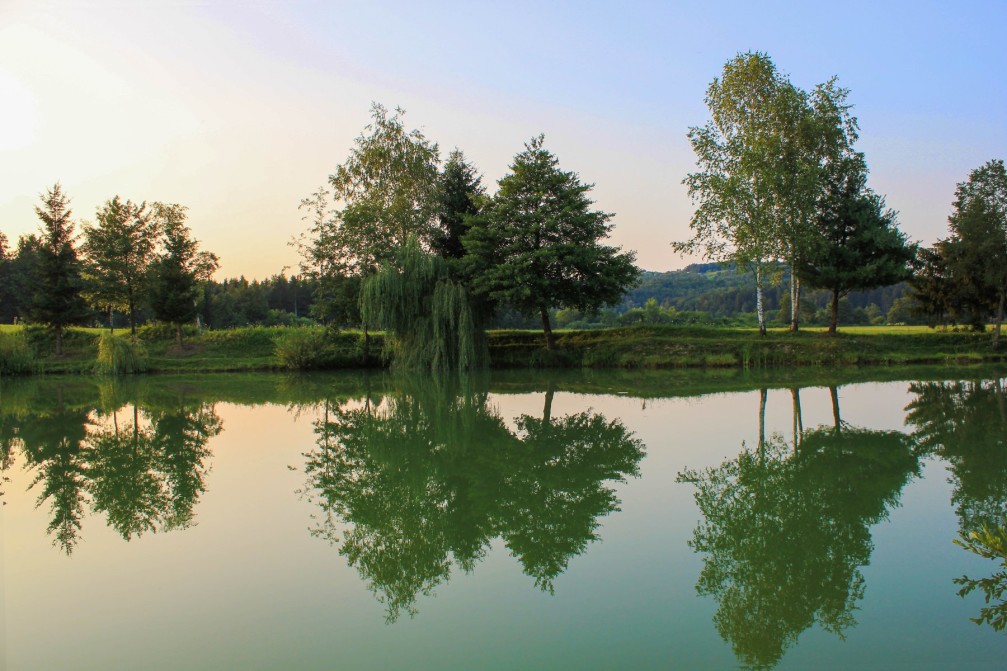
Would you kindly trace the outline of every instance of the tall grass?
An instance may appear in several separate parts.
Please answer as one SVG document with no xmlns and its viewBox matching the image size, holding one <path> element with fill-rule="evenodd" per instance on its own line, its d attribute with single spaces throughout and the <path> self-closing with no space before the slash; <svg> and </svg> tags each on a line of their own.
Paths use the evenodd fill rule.
<svg viewBox="0 0 1007 671">
<path fill-rule="evenodd" d="M 14 375 L 34 372 L 36 366 L 34 353 L 25 335 L 22 331 L 0 333 L 0 375 Z"/>
<path fill-rule="evenodd" d="M 132 343 L 125 338 L 102 332 L 98 344 L 98 353 L 95 368 L 96 373 L 104 375 L 120 375 L 144 372 L 147 367 L 147 355 L 142 345 L 138 342 Z"/>
</svg>

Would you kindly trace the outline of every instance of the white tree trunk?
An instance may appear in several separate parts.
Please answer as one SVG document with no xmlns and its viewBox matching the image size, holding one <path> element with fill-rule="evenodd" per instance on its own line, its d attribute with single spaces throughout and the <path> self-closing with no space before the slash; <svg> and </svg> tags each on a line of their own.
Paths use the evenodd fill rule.
<svg viewBox="0 0 1007 671">
<path fill-rule="evenodd" d="M 761 266 L 757 266 L 756 271 L 757 309 L 759 329 L 760 335 L 766 335 L 765 317 L 763 297 L 762 277 Z"/>
</svg>

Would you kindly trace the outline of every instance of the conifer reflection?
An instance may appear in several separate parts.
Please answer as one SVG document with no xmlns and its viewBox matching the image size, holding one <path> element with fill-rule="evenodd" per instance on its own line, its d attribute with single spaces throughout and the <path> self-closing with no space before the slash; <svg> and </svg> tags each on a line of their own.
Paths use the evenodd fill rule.
<svg viewBox="0 0 1007 671">
<path fill-rule="evenodd" d="M 915 428 L 914 436 L 923 452 L 941 457 L 947 461 L 951 472 L 952 499 L 959 521 L 959 536 L 956 543 L 979 556 L 1001 562 L 1000 570 L 985 579 L 962 576 L 953 581 L 960 586 L 959 594 L 964 596 L 976 590 L 984 595 L 985 605 L 973 621 L 991 626 L 999 632 L 1007 626 L 1007 482 L 1007 394 L 1003 379 L 982 381 L 932 382 L 912 383 L 909 390 L 917 395 L 908 407 L 907 423 Z"/>
<path fill-rule="evenodd" d="M 795 416 L 795 441 L 789 444 L 779 433 L 760 440 L 754 449 L 743 444 L 740 456 L 711 469 L 684 471 L 678 480 L 696 485 L 695 499 L 703 515 L 689 545 L 705 557 L 696 591 L 714 597 L 719 605 L 713 621 L 722 637 L 730 642 L 738 659 L 749 668 L 772 668 L 803 631 L 815 624 L 839 636 L 856 622 L 852 613 L 866 589 L 860 568 L 868 563 L 873 546 L 869 527 L 885 518 L 889 509 L 896 504 L 903 486 L 920 472 L 910 439 L 902 433 L 861 429 L 844 424 L 838 414 L 838 395 L 834 393 L 835 425 L 801 432 L 803 421 Z M 766 394 L 760 393 L 760 429 L 762 433 Z M 800 411 L 799 395 L 792 394 L 794 411 Z"/>
<path fill-rule="evenodd" d="M 405 381 L 400 391 L 377 404 L 326 403 L 323 418 L 316 423 L 316 448 L 306 455 L 308 486 L 323 512 L 313 532 L 335 544 L 386 608 L 388 621 L 416 612 L 415 601 L 449 578 L 453 565 L 470 572 L 485 555 L 493 539 L 500 537 L 538 587 L 551 591 L 556 577 L 597 535 L 598 517 L 616 510 L 619 502 L 609 484 L 636 474 L 644 448 L 621 423 L 587 412 L 554 419 L 551 415 L 552 393 L 547 393 L 542 418 L 518 417 L 513 432 L 487 401 L 486 391 L 459 388 L 443 381 Z"/>
<path fill-rule="evenodd" d="M 922 452 L 939 456 L 947 461 L 951 470 L 952 501 L 959 519 L 960 528 L 964 535 L 987 527 L 993 529 L 1007 523 L 1007 392 L 1001 379 L 981 381 L 929 382 L 912 383 L 908 389 L 917 396 L 908 406 L 907 424 L 914 428 L 914 436 Z"/>
</svg>

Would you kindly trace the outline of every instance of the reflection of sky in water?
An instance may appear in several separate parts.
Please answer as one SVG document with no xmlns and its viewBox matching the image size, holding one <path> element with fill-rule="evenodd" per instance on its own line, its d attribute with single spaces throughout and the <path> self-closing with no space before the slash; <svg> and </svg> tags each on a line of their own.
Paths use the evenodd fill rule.
<svg viewBox="0 0 1007 671">
<path fill-rule="evenodd" d="M 647 447 L 640 478 L 616 487 L 622 510 L 599 520 L 601 541 L 590 545 L 556 581 L 556 596 L 540 593 L 498 540 L 470 575 L 454 570 L 451 579 L 417 602 L 419 614 L 386 626 L 383 610 L 336 549 L 306 532 L 319 508 L 295 492 L 304 487 L 303 454 L 314 447 L 313 410 L 295 420 L 284 406 L 216 404 L 224 430 L 212 440 L 207 489 L 196 505 L 196 526 L 184 531 L 145 535 L 127 544 L 96 515 L 83 519 L 82 542 L 70 560 L 50 544 L 46 506 L 34 509 L 36 491 L 25 491 L 33 476 L 16 460 L 2 511 L 3 604 L 7 613 L 4 649 L 9 668 L 349 668 L 360 669 L 543 668 L 736 668 L 736 660 L 711 623 L 717 603 L 696 596 L 695 583 L 703 562 L 686 544 L 698 520 L 692 487 L 674 480 L 682 469 L 712 467 L 737 456 L 742 442 L 757 442 L 759 392 L 735 392 L 692 398 L 645 400 L 623 396 L 592 396 L 556 391 L 552 405 L 553 418 L 591 408 L 611 419 L 619 418 Z M 889 520 L 871 528 L 874 550 L 865 568 L 866 592 L 846 641 L 812 627 L 786 653 L 779 668 L 888 668 L 887 659 L 908 668 L 998 668 L 1007 652 L 1007 638 L 970 623 L 977 601 L 959 599 L 950 580 L 964 572 L 988 573 L 989 565 L 951 545 L 957 526 L 944 464 L 931 459 L 925 463 L 924 479 L 907 484 Z M 850 385 L 839 389 L 843 421 L 873 429 L 904 430 L 907 383 Z M 518 414 L 542 416 L 544 393 L 490 395 L 489 402 L 509 426 Z M 768 393 L 766 431 L 788 437 L 792 428 L 791 391 L 776 388 Z M 800 391 L 804 428 L 833 424 L 828 387 Z"/>
</svg>

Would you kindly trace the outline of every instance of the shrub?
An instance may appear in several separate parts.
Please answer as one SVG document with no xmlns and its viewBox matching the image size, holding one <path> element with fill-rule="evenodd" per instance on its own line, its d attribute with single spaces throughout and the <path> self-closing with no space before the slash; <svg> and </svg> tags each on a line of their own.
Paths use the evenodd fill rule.
<svg viewBox="0 0 1007 671">
<path fill-rule="evenodd" d="M 277 338 L 275 342 L 275 354 L 283 367 L 294 370 L 307 370 L 323 368 L 329 366 L 335 358 L 335 351 L 324 328 L 300 328 L 290 330 Z"/>
<path fill-rule="evenodd" d="M 32 372 L 35 367 L 35 359 L 33 351 L 28 342 L 27 338 L 23 332 L 1 332 L 0 337 L 0 374 L 23 374 Z"/>
<path fill-rule="evenodd" d="M 128 339 L 102 332 L 98 344 L 98 354 L 94 371 L 99 374 L 110 375 L 117 375 L 139 373 L 146 370 L 147 362 L 146 352 L 140 343 L 131 343 Z"/>
</svg>

